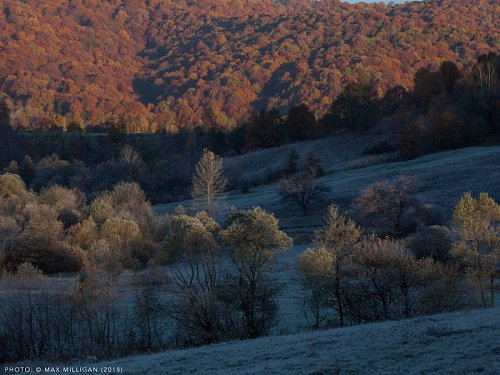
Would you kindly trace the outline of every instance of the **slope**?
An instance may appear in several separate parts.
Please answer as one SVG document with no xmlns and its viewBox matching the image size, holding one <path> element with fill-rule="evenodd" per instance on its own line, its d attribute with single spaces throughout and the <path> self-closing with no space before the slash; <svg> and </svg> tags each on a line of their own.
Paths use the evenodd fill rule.
<svg viewBox="0 0 500 375">
<path fill-rule="evenodd" d="M 410 320 L 388 322 L 278 337 L 268 337 L 250 341 L 228 343 L 181 351 L 175 351 L 146 356 L 132 357 L 98 364 L 108 366 L 122 366 L 125 373 L 149 375 L 166 374 L 268 374 L 340 374 L 344 375 L 381 374 L 474 374 L 495 375 L 500 372 L 500 345 L 497 339 L 500 332 L 500 310 L 489 309 L 422 317 Z"/>
<path fill-rule="evenodd" d="M 207 0 L 203 1 L 143 0 L 130 1 L 98 0 L 72 1 L 3 0 L 0 6 L 0 88 L 12 98 L 14 124 L 23 127 L 46 127 L 54 122 L 61 127 L 72 121 L 95 125 L 122 121 L 130 131 L 174 130 L 192 125 L 211 124 L 221 128 L 232 128 L 247 117 L 250 110 L 276 106 L 285 111 L 292 105 L 304 102 L 320 117 L 347 83 L 362 74 L 370 74 L 381 92 L 397 83 L 411 87 L 414 73 L 421 67 L 430 65 L 435 68 L 445 59 L 464 65 L 472 64 L 478 55 L 498 49 L 499 34 L 496 0 L 437 1 L 431 0 L 394 5 L 357 3 L 350 4 L 332 0 L 315 1 L 305 0 Z"/>
<path fill-rule="evenodd" d="M 227 206 L 246 208 L 259 205 L 272 212 L 280 219 L 280 226 L 295 237 L 310 233 L 314 227 L 321 225 L 326 206 L 330 202 L 335 202 L 345 209 L 349 209 L 352 199 L 364 188 L 375 181 L 393 177 L 399 174 L 415 175 L 420 181 L 420 194 L 423 201 L 442 207 L 449 218 L 451 214 L 451 210 L 464 192 L 470 191 L 474 194 L 484 191 L 489 193 L 495 200 L 500 200 L 500 146 L 467 148 L 428 155 L 410 161 L 384 162 L 353 169 L 352 165 L 360 156 L 362 146 L 353 141 L 346 144 L 347 138 L 332 138 L 319 141 L 329 143 L 318 153 L 323 160 L 329 161 L 323 164 L 325 169 L 334 172 L 316 180 L 331 189 L 323 203 L 311 208 L 308 216 L 303 216 L 297 206 L 284 207 L 278 193 L 278 184 L 274 183 L 253 188 L 248 195 L 235 190 L 228 195 Z M 239 165 L 243 172 L 246 164 L 256 166 L 252 173 L 264 173 L 270 164 L 279 159 L 284 167 L 290 148 L 295 148 L 299 151 L 314 149 L 319 152 L 318 140 L 269 150 L 260 151 L 237 157 L 234 161 L 229 158 L 225 162 L 232 172 L 235 165 Z M 172 211 L 178 203 L 190 207 L 191 201 L 155 206 L 157 213 L 166 213 Z"/>
</svg>

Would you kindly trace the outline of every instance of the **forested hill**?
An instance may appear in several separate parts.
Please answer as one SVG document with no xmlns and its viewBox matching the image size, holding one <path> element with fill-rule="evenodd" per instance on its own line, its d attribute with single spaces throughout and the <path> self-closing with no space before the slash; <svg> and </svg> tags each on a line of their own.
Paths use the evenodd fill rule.
<svg viewBox="0 0 500 375">
<path fill-rule="evenodd" d="M 228 129 L 243 121 L 251 111 L 276 106 L 285 113 L 291 105 L 306 103 L 320 118 L 347 83 L 362 74 L 370 76 L 381 93 L 397 83 L 411 88 L 414 74 L 422 66 L 436 67 L 444 60 L 458 61 L 462 65 L 471 64 L 479 55 L 500 49 L 497 0 L 450 0 L 413 2 L 392 6 L 381 4 L 351 4 L 330 0 L 197 0 L 3 0 L 0 4 L 0 88 L 12 101 L 11 119 L 15 126 L 45 127 L 54 124 L 65 126 L 72 120 L 82 124 L 109 124 L 118 118 L 126 124 L 129 131 L 173 130 L 188 126 L 206 124 Z"/>
</svg>

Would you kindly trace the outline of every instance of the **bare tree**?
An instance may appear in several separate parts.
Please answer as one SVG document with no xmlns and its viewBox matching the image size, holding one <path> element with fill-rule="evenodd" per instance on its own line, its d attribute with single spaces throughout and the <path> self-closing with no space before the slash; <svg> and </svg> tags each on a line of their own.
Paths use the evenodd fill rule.
<svg viewBox="0 0 500 375">
<path fill-rule="evenodd" d="M 299 173 L 294 174 L 282 179 L 280 187 L 278 191 L 283 201 L 288 204 L 290 203 L 294 203 L 300 206 L 304 215 L 307 213 L 307 209 L 311 203 L 320 201 L 323 197 L 325 193 L 329 191 L 329 188 L 321 184 L 315 182 L 315 178 L 317 174 L 317 170 L 314 168 L 307 168 L 307 170 Z"/>
<path fill-rule="evenodd" d="M 395 237 L 400 237 L 403 233 L 403 220 L 419 209 L 420 203 L 416 197 L 416 193 L 418 185 L 418 181 L 414 176 L 399 175 L 392 181 L 386 180 L 382 181 L 378 181 L 361 191 L 354 203 L 355 208 L 359 215 L 366 224 L 373 227 L 377 227 L 389 233 Z"/>
<path fill-rule="evenodd" d="M 226 187 L 226 180 L 223 175 L 222 158 L 210 151 L 205 149 L 201 158 L 197 165 L 196 164 L 192 182 L 192 196 L 200 202 L 210 217 L 214 215 L 214 207 L 216 198 L 220 198 Z"/>
<path fill-rule="evenodd" d="M 141 162 L 142 161 L 141 157 L 138 152 L 134 149 L 134 147 L 129 144 L 126 144 L 122 149 L 120 153 L 120 158 L 122 162 L 127 163 Z"/>
</svg>

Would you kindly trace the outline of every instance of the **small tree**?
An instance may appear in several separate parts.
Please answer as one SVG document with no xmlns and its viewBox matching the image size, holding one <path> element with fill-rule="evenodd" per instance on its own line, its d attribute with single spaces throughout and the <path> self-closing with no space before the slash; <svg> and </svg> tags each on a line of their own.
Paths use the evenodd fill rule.
<svg viewBox="0 0 500 375">
<path fill-rule="evenodd" d="M 163 342 L 162 338 L 165 330 L 164 307 L 160 297 L 160 292 L 156 286 L 152 285 L 147 285 L 138 291 L 135 297 L 134 310 L 134 320 L 137 330 L 139 341 L 142 347 L 148 351 L 158 350 Z"/>
<path fill-rule="evenodd" d="M 10 196 L 14 196 L 22 194 L 26 192 L 26 187 L 22 179 L 18 175 L 9 173 L 4 174 L 0 175 L 0 199 L 6 199 L 10 197 Z"/>
<path fill-rule="evenodd" d="M 299 157 L 295 149 L 291 149 L 288 159 L 286 168 L 284 171 L 285 175 L 288 176 L 295 174 L 297 171 L 297 163 L 299 159 Z"/>
<path fill-rule="evenodd" d="M 436 226 L 430 226 L 419 232 L 410 240 L 409 247 L 413 252 L 417 259 L 430 258 L 444 263 L 449 257 L 449 253 L 451 249 L 452 245 L 451 233 L 449 229 L 443 226 L 434 225 Z"/>
<path fill-rule="evenodd" d="M 359 322 L 409 317 L 421 314 L 455 310 L 463 306 L 463 296 L 456 268 L 443 265 L 429 258 L 418 260 L 408 249 L 404 241 L 386 238 L 382 239 L 372 235 L 359 242 L 355 247 L 352 259 L 352 277 L 349 281 L 350 288 L 346 298 L 349 307 L 348 311 L 352 320 Z"/>
<path fill-rule="evenodd" d="M 119 327 L 120 327 L 119 320 L 120 309 L 119 309 L 117 288 L 119 285 L 119 279 L 114 278 L 105 271 L 97 267 L 88 266 L 83 269 L 75 286 L 72 297 L 77 308 L 80 334 L 84 338 L 85 342 L 83 343 L 91 355 L 100 356 L 111 356 L 117 340 Z"/>
<path fill-rule="evenodd" d="M 216 342 L 230 335 L 231 328 L 224 320 L 224 311 L 220 296 L 220 291 L 223 272 L 221 248 L 217 238 L 220 227 L 215 221 L 204 212 L 199 212 L 193 217 L 183 214 L 179 214 L 174 217 L 171 224 L 171 232 L 162 243 L 163 250 L 175 257 L 175 261 L 169 266 L 171 277 L 171 291 L 176 298 L 173 308 L 169 312 L 173 319 L 188 333 L 202 339 L 206 343 Z"/>
<path fill-rule="evenodd" d="M 421 205 L 419 201 L 416 197 L 418 182 L 415 177 L 400 175 L 392 181 L 386 180 L 382 181 L 378 181 L 361 191 L 354 203 L 355 208 L 363 221 L 368 225 L 379 228 L 386 231 L 395 237 L 400 237 L 403 233 L 403 225 L 404 219 L 415 213 Z"/>
<path fill-rule="evenodd" d="M 229 215 L 227 227 L 221 233 L 222 239 L 229 250 L 231 266 L 234 271 L 228 279 L 227 297 L 242 314 L 244 336 L 254 338 L 265 334 L 278 321 L 277 311 L 276 296 L 279 290 L 279 283 L 270 276 L 268 272 L 271 265 L 276 261 L 276 249 L 288 249 L 292 244 L 292 239 L 283 232 L 279 230 L 278 221 L 275 217 L 260 208 L 256 207 L 248 211 L 234 211 Z"/>
<path fill-rule="evenodd" d="M 329 188 L 321 184 L 315 182 L 315 178 L 317 174 L 316 170 L 309 168 L 307 170 L 282 179 L 280 187 L 278 191 L 285 204 L 295 203 L 301 207 L 304 215 L 307 213 L 307 209 L 311 203 L 321 201 L 325 193 L 329 191 Z"/>
<path fill-rule="evenodd" d="M 452 252 L 463 259 L 468 268 L 468 275 L 480 294 L 481 300 L 484 307 L 494 306 L 494 281 L 497 276 L 500 259 L 500 241 L 498 225 L 500 220 L 500 205 L 486 193 L 481 193 L 477 199 L 469 193 L 465 193 L 455 208 L 453 216 L 454 229 L 458 237 L 458 241 L 453 246 Z M 487 293 L 489 289 L 490 295 L 488 301 Z"/>
<path fill-rule="evenodd" d="M 210 151 L 205 149 L 201 158 L 197 165 L 196 164 L 192 182 L 192 196 L 200 202 L 204 207 L 209 216 L 214 216 L 215 200 L 221 196 L 226 187 L 226 180 L 223 175 L 222 158 Z"/>
<path fill-rule="evenodd" d="M 326 217 L 326 224 L 324 228 L 316 232 L 314 240 L 314 245 L 312 250 L 319 255 L 325 251 L 330 254 L 331 264 L 327 274 L 331 276 L 332 284 L 332 302 L 338 314 L 339 322 L 342 327 L 345 323 L 344 303 L 344 290 L 347 286 L 346 275 L 353 247 L 358 242 L 362 235 L 362 231 L 353 221 L 342 214 L 340 214 L 338 205 L 331 205 L 328 209 L 328 213 Z"/>
<path fill-rule="evenodd" d="M 313 152 L 310 152 L 307 157 L 306 160 L 307 163 L 306 168 L 309 171 L 313 172 L 317 175 L 320 176 L 323 174 L 323 170 L 321 166 L 321 162 L 320 158 L 316 156 Z"/>
<path fill-rule="evenodd" d="M 297 269 L 300 283 L 302 287 L 307 293 L 302 305 L 305 317 L 309 324 L 314 329 L 318 329 L 327 320 L 330 297 L 330 293 L 332 289 L 333 271 L 333 264 L 334 260 L 332 254 L 325 249 L 321 247 L 319 248 L 309 248 L 299 255 L 297 259 Z M 312 321 L 308 318 L 312 313 Z"/>
</svg>

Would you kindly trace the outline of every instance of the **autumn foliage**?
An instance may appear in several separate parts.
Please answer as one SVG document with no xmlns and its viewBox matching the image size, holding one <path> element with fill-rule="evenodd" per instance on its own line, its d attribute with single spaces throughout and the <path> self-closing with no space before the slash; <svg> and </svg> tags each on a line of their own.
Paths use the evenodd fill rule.
<svg viewBox="0 0 500 375">
<path fill-rule="evenodd" d="M 49 128 L 53 125 L 75 129 L 81 126 L 118 126 L 129 132 L 170 131 L 197 126 L 232 129 L 249 118 L 251 111 L 276 107 L 283 113 L 295 105 L 306 104 L 318 119 L 322 117 L 345 86 L 363 75 L 373 77 L 374 91 L 383 92 L 398 83 L 412 89 L 414 73 L 420 68 L 429 66 L 436 70 L 443 60 L 457 61 L 459 65 L 468 66 L 479 56 L 497 48 L 498 34 L 494 19 L 498 8 L 495 0 L 426 1 L 392 5 L 362 3 L 353 5 L 336 1 L 209 0 L 201 2 L 165 0 L 134 0 L 123 2 L 108 0 L 62 0 L 28 1 L 4 0 L 0 9 L 0 90 L 8 94 L 12 102 L 12 121 L 15 126 L 27 128 Z M 454 71 L 447 71 L 448 85 L 453 83 Z"/>
</svg>

